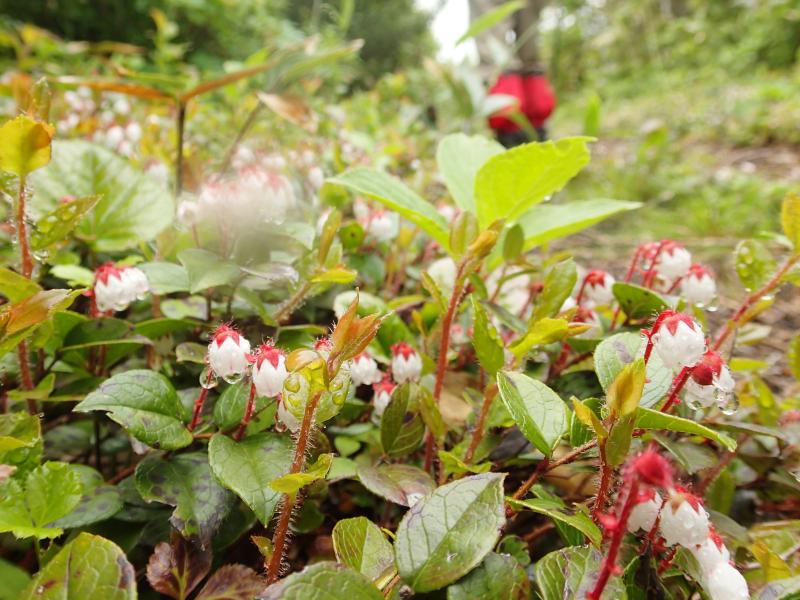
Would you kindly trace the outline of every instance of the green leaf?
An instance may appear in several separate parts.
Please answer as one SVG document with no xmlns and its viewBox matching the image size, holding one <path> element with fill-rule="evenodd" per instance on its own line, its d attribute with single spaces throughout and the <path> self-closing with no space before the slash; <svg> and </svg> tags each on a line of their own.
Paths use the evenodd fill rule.
<svg viewBox="0 0 800 600">
<path fill-rule="evenodd" d="M 4 582 L 0 590 L 0 600 L 19 600 L 23 591 L 29 584 L 31 578 L 27 571 L 5 560 L 0 559 L 0 581 Z"/>
<path fill-rule="evenodd" d="M 593 199 L 591 200 L 554 204 L 545 204 L 534 207 L 519 217 L 518 223 L 522 226 L 525 240 L 523 250 L 526 251 L 551 241 L 563 238 L 583 230 L 614 215 L 640 208 L 642 203 L 608 199 Z"/>
<path fill-rule="evenodd" d="M 270 586 L 258 596 L 258 600 L 336 600 L 340 599 L 355 600 L 383 600 L 383 595 L 367 577 L 347 567 L 328 561 L 322 561 L 307 567 L 300 572 L 293 574 Z"/>
<path fill-rule="evenodd" d="M 795 193 L 788 193 L 782 202 L 781 215 L 781 224 L 784 233 L 793 245 L 796 251 L 800 251 L 800 197 Z"/>
<path fill-rule="evenodd" d="M 566 430 L 568 422 L 568 409 L 563 400 L 552 390 L 543 383 L 521 373 L 502 371 L 497 373 L 497 381 L 500 397 L 522 433 L 534 446 L 546 456 L 550 456 L 556 445 Z"/>
<path fill-rule="evenodd" d="M 154 239 L 157 234 L 172 223 L 174 212 L 174 201 L 170 192 L 144 173 L 134 168 L 128 160 L 101 146 L 78 140 L 54 142 L 53 161 L 31 178 L 37 192 L 31 200 L 32 213 L 38 217 L 54 209 L 64 196 L 86 197 L 100 195 L 100 199 L 88 215 L 77 225 L 76 236 L 86 241 L 95 251 L 106 252 L 118 251 L 137 247 L 143 242 Z"/>
<path fill-rule="evenodd" d="M 618 375 L 625 366 L 644 354 L 646 341 L 640 334 L 632 332 L 624 332 L 612 336 L 602 341 L 595 350 L 594 355 L 595 369 L 602 388 L 606 393 Z M 669 391 L 673 378 L 673 372 L 664 366 L 657 353 L 652 353 L 648 362 L 646 370 L 646 379 L 641 400 L 641 406 L 650 407 L 659 403 Z"/>
<path fill-rule="evenodd" d="M 31 582 L 26 591 L 20 596 L 20 600 L 55 600 L 74 599 L 137 600 L 136 577 L 132 566 L 121 549 L 117 545 L 102 537 L 83 532 L 73 540 L 64 546 L 46 565 Z"/>
<path fill-rule="evenodd" d="M 187 446 L 192 443 L 192 434 L 185 428 L 181 418 L 183 409 L 177 394 L 168 379 L 161 374 L 148 370 L 131 370 L 113 376 L 104 382 L 75 407 L 76 412 L 89 412 L 97 410 L 109 411 L 109 417 L 122 426 L 139 441 L 155 448 L 173 450 Z"/>
<path fill-rule="evenodd" d="M 529 328 L 525 335 L 517 339 L 509 346 L 509 350 L 518 358 L 524 357 L 533 347 L 548 344 L 562 340 L 569 335 L 570 329 L 569 322 L 565 319 L 554 319 L 545 317 L 534 322 Z"/>
<path fill-rule="evenodd" d="M 353 282 L 357 278 L 358 274 L 357 272 L 343 267 L 335 267 L 329 269 L 321 270 L 314 274 L 310 280 L 313 283 L 346 284 Z"/>
<path fill-rule="evenodd" d="M 74 464 L 71 469 L 79 476 L 82 492 L 79 503 L 71 512 L 55 521 L 53 525 L 64 529 L 81 527 L 105 520 L 113 516 L 122 509 L 123 503 L 119 490 L 115 486 L 106 484 L 101 474 L 93 468 L 84 465 Z"/>
<path fill-rule="evenodd" d="M 789 344 L 787 354 L 790 371 L 796 380 L 800 381 L 800 333 L 792 338 Z"/>
<path fill-rule="evenodd" d="M 135 476 L 136 487 L 143 499 L 148 502 L 155 501 L 176 507 L 169 521 L 185 538 L 199 537 L 202 545 L 207 544 L 229 511 L 233 499 L 232 495 L 216 481 L 210 469 L 207 457 L 204 453 L 185 453 L 166 458 L 162 455 L 150 455 L 137 465 Z"/>
<path fill-rule="evenodd" d="M 449 227 L 445 220 L 430 203 L 421 198 L 395 178 L 383 172 L 365 168 L 358 168 L 344 173 L 327 181 L 344 186 L 361 194 L 366 195 L 399 214 L 421 228 L 445 249 L 449 248 Z"/>
<path fill-rule="evenodd" d="M 259 594 L 264 588 L 264 582 L 261 576 L 253 570 L 243 565 L 237 564 L 229 564 L 221 567 L 215 571 L 197 595 L 194 600 L 251 600 Z"/>
<path fill-rule="evenodd" d="M 778 266 L 772 254 L 765 244 L 758 240 L 751 239 L 740 241 L 735 250 L 735 268 L 741 282 L 747 290 L 755 290 L 761 287 L 773 274 Z"/>
<path fill-rule="evenodd" d="M 284 475 L 273 480 L 269 484 L 272 489 L 285 494 L 294 494 L 307 485 L 316 481 L 324 478 L 327 474 L 332 464 L 333 454 L 320 454 L 315 463 L 309 466 L 305 472 L 288 474 Z"/>
<path fill-rule="evenodd" d="M 533 499 L 519 500 L 507 499 L 511 506 L 517 510 L 526 509 L 549 517 L 555 521 L 564 523 L 576 529 L 585 535 L 593 545 L 599 547 L 602 540 L 602 533 L 595 523 L 583 512 L 570 513 L 558 502 L 544 498 L 537 498 Z"/>
<path fill-rule="evenodd" d="M 178 258 L 186 270 L 189 284 L 189 292 L 194 293 L 214 287 L 231 284 L 240 274 L 239 266 L 209 251 L 197 248 L 190 248 L 182 251 L 178 254 Z"/>
<path fill-rule="evenodd" d="M 177 292 L 185 292 L 190 290 L 189 277 L 185 267 L 169 262 L 158 261 L 141 263 L 137 267 L 143 271 L 147 277 L 152 292 L 161 295 Z"/>
<path fill-rule="evenodd" d="M 7 268 L 0 268 L 0 295 L 4 296 L 12 303 L 20 302 L 41 291 L 42 288 L 35 282 Z"/>
<path fill-rule="evenodd" d="M 484 473 L 491 470 L 492 464 L 488 462 L 473 465 L 466 463 L 454 453 L 442 450 L 439 450 L 438 455 L 442 468 L 448 476 L 451 475 L 459 476 L 468 473 Z"/>
<path fill-rule="evenodd" d="M 430 495 L 411 507 L 398 526 L 395 545 L 396 561 L 400 576 L 416 592 L 426 592 L 439 589 L 455 581 L 473 569 L 491 550 L 499 538 L 500 529 L 505 523 L 503 492 L 504 474 L 487 473 L 463 478 L 438 488 Z"/>
<path fill-rule="evenodd" d="M 527 575 L 516 559 L 509 555 L 503 555 L 492 552 L 488 554 L 480 565 L 460 580 L 447 588 L 447 600 L 528 600 L 530 596 L 530 584 Z"/>
<path fill-rule="evenodd" d="M 263 525 L 268 526 L 280 498 L 280 493 L 270 488 L 270 483 L 288 471 L 293 460 L 293 445 L 289 436 L 270 433 L 260 433 L 236 442 L 222 434 L 214 435 L 209 445 L 209 459 L 211 470 L 220 482 L 239 496 L 252 510 Z"/>
<path fill-rule="evenodd" d="M 642 429 L 649 429 L 666 430 L 687 433 L 701 436 L 716 442 L 730 451 L 734 451 L 737 446 L 736 442 L 725 433 L 717 432 L 694 421 L 646 408 L 640 407 L 637 413 L 635 427 Z"/>
<path fill-rule="evenodd" d="M 525 4 L 523 0 L 510 0 L 485 12 L 473 20 L 466 32 L 456 41 L 456 46 L 469 38 L 477 36 L 498 24 L 511 15 L 522 8 Z"/>
<path fill-rule="evenodd" d="M 177 362 L 188 362 L 204 365 L 207 353 L 208 346 L 192 342 L 184 342 L 175 347 L 175 353 Z M 219 399 L 215 405 L 215 412 L 219 401 Z M 222 426 L 218 420 L 218 425 Z M 233 422 L 227 426 L 232 426 Z M 226 391 L 231 388 L 226 388 Z M 217 419 L 215 414 L 215 421 Z"/>
<path fill-rule="evenodd" d="M 571 295 L 577 281 L 577 270 L 574 260 L 570 258 L 555 264 L 546 274 L 543 284 L 542 291 L 537 297 L 531 320 L 534 322 L 547 317 L 553 317 L 560 312 L 565 300 Z"/>
<path fill-rule="evenodd" d="M 78 225 L 84 217 L 100 200 L 100 196 L 95 195 L 75 199 L 59 205 L 53 210 L 40 218 L 31 232 L 30 242 L 32 250 L 42 250 L 58 242 L 66 241 L 69 235 Z"/>
<path fill-rule="evenodd" d="M 51 142 L 55 132 L 52 125 L 34 120 L 25 115 L 20 115 L 15 118 L 4 123 L 0 129 L 0 170 L 24 177 L 31 172 L 46 165 L 51 160 Z"/>
<path fill-rule="evenodd" d="M 63 532 L 62 528 L 51 525 L 56 520 L 68 514 L 81 500 L 81 483 L 79 475 L 67 463 L 55 462 L 47 462 L 31 471 L 26 478 L 24 488 L 18 480 L 10 479 L 0 484 L 0 532 L 11 532 L 18 538 L 36 537 L 40 539 L 56 537 Z"/>
<path fill-rule="evenodd" d="M 618 416 L 625 417 L 635 412 L 640 403 L 644 387 L 646 366 L 643 358 L 637 358 L 632 362 L 625 365 L 608 388 L 606 402 L 611 418 L 615 420 Z"/>
<path fill-rule="evenodd" d="M 484 370 L 492 376 L 503 367 L 505 360 L 503 344 L 494 325 L 489 319 L 483 306 L 473 293 L 471 299 L 473 318 L 473 331 L 472 342 L 477 358 Z"/>
<path fill-rule="evenodd" d="M 229 430 L 238 426 L 242 421 L 248 400 L 249 400 L 250 382 L 239 382 L 226 388 L 214 404 L 213 413 L 214 421 L 221 430 Z M 256 396 L 255 401 L 255 413 L 246 430 L 247 435 L 264 430 L 273 424 L 277 408 L 275 400 L 271 398 Z M 206 347 L 204 346 L 197 350 L 202 350 L 202 356 L 198 353 L 195 357 L 201 357 L 201 361 L 191 360 L 201 364 L 205 362 Z M 181 362 L 181 353 L 177 359 Z"/>
<path fill-rule="evenodd" d="M 665 299 L 651 290 L 633 284 L 618 282 L 612 286 L 612 291 L 622 310 L 630 319 L 643 319 L 651 317 L 665 309 L 669 306 Z"/>
<path fill-rule="evenodd" d="M 504 148 L 499 143 L 479 135 L 469 136 L 462 133 L 456 133 L 445 136 L 438 145 L 436 157 L 439 171 L 449 191 L 455 202 L 462 210 L 476 212 L 476 208 L 474 192 L 476 175 L 481 166 L 490 158 L 503 152 Z"/>
<path fill-rule="evenodd" d="M 65 281 L 71 286 L 92 287 L 94 282 L 94 272 L 87 268 L 76 265 L 54 265 L 50 270 L 50 274 Z"/>
<path fill-rule="evenodd" d="M 334 549 L 337 561 L 352 569 L 361 573 L 381 587 L 391 578 L 395 571 L 393 547 L 379 527 L 364 517 L 357 517 L 338 521 L 333 529 L 332 536 Z"/>
<path fill-rule="evenodd" d="M 587 592 L 591 591 L 599 573 L 602 556 L 595 548 L 572 546 L 547 554 L 535 564 L 535 579 L 540 590 L 542 600 L 585 600 Z M 618 577 L 611 577 L 601 597 L 602 600 L 626 600 L 628 596 L 622 580 Z"/>
<path fill-rule="evenodd" d="M 411 385 L 407 384 L 395 388 L 389 403 L 381 416 L 380 431 L 381 444 L 384 452 L 391 457 L 403 456 L 412 452 L 421 444 L 425 427 L 423 420 L 416 412 L 408 420 L 406 416 L 409 411 L 412 400 L 413 389 Z"/>
<path fill-rule="evenodd" d="M 43 441 L 41 435 L 41 421 L 38 416 L 20 412 L 14 412 L 0 415 L 0 464 L 12 466 L 17 468 L 17 476 L 24 474 L 38 466 L 43 449 Z"/>
<path fill-rule="evenodd" d="M 689 474 L 694 474 L 705 469 L 713 467 L 717 463 L 718 457 L 710 448 L 686 441 L 675 441 L 660 434 L 654 433 L 653 438 L 672 455 L 680 466 Z M 709 508 L 717 509 L 718 508 L 709 506 Z M 708 502 L 708 495 L 706 499 Z"/>
<path fill-rule="evenodd" d="M 556 141 L 534 142 L 515 147 L 491 158 L 479 169 L 475 182 L 476 207 L 480 225 L 485 228 L 498 219 L 516 219 L 548 196 L 559 190 L 589 162 L 590 155 L 587 144 L 593 138 L 581 137 L 570 137 Z"/>
<path fill-rule="evenodd" d="M 422 498 L 433 492 L 436 486 L 433 480 L 428 473 L 417 467 L 411 465 L 397 464 L 387 464 L 375 467 L 364 465 L 359 467 L 357 472 L 359 480 L 370 492 L 390 501 L 407 507 L 412 506 Z"/>
</svg>

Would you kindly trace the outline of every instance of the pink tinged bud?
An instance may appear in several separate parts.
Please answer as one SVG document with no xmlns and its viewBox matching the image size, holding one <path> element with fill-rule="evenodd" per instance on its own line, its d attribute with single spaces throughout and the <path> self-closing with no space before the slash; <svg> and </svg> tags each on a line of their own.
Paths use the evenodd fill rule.
<svg viewBox="0 0 800 600">
<path fill-rule="evenodd" d="M 602 270 L 593 270 L 588 272 L 584 279 L 585 285 L 583 293 L 584 297 L 595 305 L 607 305 L 611 303 L 614 297 L 612 291 L 612 287 L 615 282 L 614 277 Z"/>
<path fill-rule="evenodd" d="M 719 563 L 711 572 L 706 574 L 705 581 L 705 588 L 711 600 L 748 600 L 750 597 L 746 580 L 736 568 L 729 563 Z"/>
<path fill-rule="evenodd" d="M 660 533 L 669 547 L 677 544 L 687 548 L 691 548 L 703 543 L 709 534 L 709 526 L 708 515 L 698 499 L 687 494 L 677 493 L 667 501 L 660 515 Z"/>
<path fill-rule="evenodd" d="M 258 349 L 252 373 L 252 380 L 256 388 L 258 395 L 264 397 L 274 397 L 281 393 L 283 388 L 283 384 L 288 375 L 288 372 L 285 365 L 285 352 L 268 344 L 263 344 Z"/>
<path fill-rule="evenodd" d="M 422 361 L 420 355 L 410 346 L 404 342 L 400 342 L 392 346 L 392 374 L 394 379 L 399 385 L 409 381 L 418 381 L 420 377 L 422 369 Z"/>
<path fill-rule="evenodd" d="M 708 351 L 693 368 L 691 376 L 686 385 L 687 396 L 691 399 L 705 407 L 709 407 L 716 403 L 724 405 L 733 394 L 735 389 L 735 381 L 728 367 L 720 356 L 713 351 Z"/>
<path fill-rule="evenodd" d="M 364 385 L 371 385 L 379 383 L 383 379 L 383 375 L 379 369 L 375 360 L 366 353 L 361 353 L 353 359 L 350 369 L 350 377 L 355 386 Z"/>
<path fill-rule="evenodd" d="M 664 243 L 656 260 L 656 269 L 659 274 L 668 279 L 673 280 L 684 275 L 688 271 L 692 264 L 691 254 L 681 245 L 673 241 L 669 240 Z"/>
<path fill-rule="evenodd" d="M 233 328 L 222 324 L 215 332 L 208 349 L 208 358 L 209 366 L 216 375 L 225 379 L 240 376 L 245 372 L 249 364 L 250 343 Z"/>
<path fill-rule="evenodd" d="M 695 264 L 690 267 L 688 272 L 683 278 L 681 282 L 681 296 L 690 304 L 707 306 L 712 303 L 716 296 L 716 284 L 710 272 L 706 268 L 699 264 Z"/>
<path fill-rule="evenodd" d="M 660 511 L 663 501 L 659 493 L 653 492 L 650 498 L 635 505 L 630 514 L 627 524 L 627 528 L 630 533 L 635 533 L 640 530 L 649 532 L 653 527 Z"/>
<path fill-rule="evenodd" d="M 373 385 L 374 397 L 373 395 L 374 415 L 379 418 L 382 415 L 389 403 L 393 392 L 396 386 L 387 378 L 382 381 Z"/>
<path fill-rule="evenodd" d="M 670 311 L 665 311 L 657 319 L 657 329 L 652 335 L 653 348 L 666 366 L 674 370 L 692 366 L 700 360 L 706 349 L 705 337 L 701 328 L 692 318 L 687 315 Z"/>
<path fill-rule="evenodd" d="M 633 469 L 641 481 L 649 485 L 664 488 L 668 488 L 672 487 L 673 481 L 672 469 L 668 461 L 658 453 L 654 451 L 645 451 L 634 459 L 633 464 Z"/>
</svg>

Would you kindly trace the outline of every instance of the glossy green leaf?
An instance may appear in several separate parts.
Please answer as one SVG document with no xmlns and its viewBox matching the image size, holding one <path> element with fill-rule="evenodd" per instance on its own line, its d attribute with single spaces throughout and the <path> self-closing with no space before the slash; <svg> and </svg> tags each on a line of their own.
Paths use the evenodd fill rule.
<svg viewBox="0 0 800 600">
<path fill-rule="evenodd" d="M 64 529 L 81 527 L 105 520 L 115 515 L 122 508 L 123 504 L 119 490 L 113 485 L 106 484 L 101 474 L 96 470 L 85 465 L 74 464 L 71 469 L 79 476 L 81 487 L 81 495 L 79 503 L 69 513 L 55 521 L 53 525 Z"/>
<path fill-rule="evenodd" d="M 547 456 L 551 455 L 554 448 L 566 430 L 568 422 L 568 408 L 562 399 L 546 385 L 521 373 L 501 371 L 497 375 L 497 382 L 500 397 L 522 433 L 537 449 Z"/>
<path fill-rule="evenodd" d="M 16 468 L 18 477 L 38 466 L 43 449 L 43 442 L 41 434 L 41 421 L 37 415 L 30 415 L 25 412 L 14 412 L 0 415 L 0 464 L 8 465 Z"/>
<path fill-rule="evenodd" d="M 161 261 L 140 263 L 137 267 L 144 272 L 148 279 L 151 291 L 156 294 L 167 294 L 177 292 L 183 292 L 191 290 L 187 270 L 184 266 L 173 263 Z"/>
<path fill-rule="evenodd" d="M 396 388 L 393 393 L 388 405 L 381 416 L 380 429 L 381 444 L 384 452 L 388 455 L 394 457 L 404 456 L 414 451 L 422 442 L 425 426 L 421 417 L 417 412 L 409 413 L 412 400 L 412 386 L 407 384 Z M 411 414 L 411 418 L 407 418 L 406 414 Z"/>
<path fill-rule="evenodd" d="M 357 473 L 359 480 L 369 491 L 389 501 L 405 506 L 412 506 L 422 498 L 432 492 L 436 486 L 430 475 L 418 467 L 398 463 L 381 465 L 374 467 L 366 465 L 359 466 Z"/>
<path fill-rule="evenodd" d="M 227 514 L 232 504 L 233 496 L 217 482 L 210 469 L 207 456 L 203 453 L 188 453 L 170 456 L 166 458 L 162 455 L 150 455 L 137 465 L 135 476 L 136 487 L 144 501 L 167 504 L 175 507 L 169 522 L 186 538 L 198 537 L 203 545 L 207 544 Z"/>
<path fill-rule="evenodd" d="M 528 577 L 524 570 L 513 556 L 490 552 L 480 565 L 458 581 L 447 588 L 447 600 L 528 600 L 530 596 L 530 585 Z"/>
<path fill-rule="evenodd" d="M 515 500 L 509 500 L 510 505 L 517 510 L 526 509 L 549 517 L 555 521 L 559 521 L 576 529 L 585 535 L 592 544 L 599 547 L 602 539 L 602 533 L 595 523 L 585 514 L 581 512 L 570 513 L 558 502 L 545 498 L 533 498 L 535 499 Z"/>
<path fill-rule="evenodd" d="M 314 482 L 324 478 L 327 474 L 332 464 L 333 454 L 327 453 L 319 455 L 315 463 L 309 465 L 305 472 L 287 474 L 277 478 L 270 482 L 269 486 L 274 490 L 286 494 L 294 494 L 304 487 Z"/>
<path fill-rule="evenodd" d="M 4 296 L 12 303 L 19 302 L 41 291 L 42 288 L 35 282 L 7 268 L 0 268 L 0 295 Z"/>
<path fill-rule="evenodd" d="M 87 268 L 76 265 L 54 265 L 50 270 L 50 274 L 67 282 L 70 286 L 79 287 L 92 287 L 94 282 L 94 272 Z"/>
<path fill-rule="evenodd" d="M 293 574 L 270 586 L 258 596 L 258 600 L 336 600 L 340 599 L 355 600 L 383 600 L 383 595 L 369 579 L 360 573 L 341 565 L 332 562 L 322 561 L 307 567 L 300 572 Z"/>
<path fill-rule="evenodd" d="M 473 331 L 472 342 L 477 358 L 484 370 L 492 376 L 503 367 L 505 360 L 503 344 L 494 325 L 489 319 L 483 306 L 473 293 L 471 297 L 473 320 Z"/>
<path fill-rule="evenodd" d="M 177 394 L 168 379 L 161 374 L 148 370 L 130 370 L 113 376 L 101 384 L 99 388 L 73 409 L 78 412 L 89 412 L 97 410 L 108 411 L 110 418 L 121 425 L 138 440 L 152 447 L 169 450 L 185 447 L 192 442 L 192 435 L 185 427 L 181 419 L 183 409 Z"/>
<path fill-rule="evenodd" d="M 338 521 L 333 529 L 332 535 L 337 561 L 354 570 L 359 572 L 378 584 L 386 583 L 395 571 L 393 547 L 379 527 L 364 517 L 357 517 Z"/>
<path fill-rule="evenodd" d="M 637 285 L 627 283 L 617 282 L 612 287 L 612 291 L 622 310 L 630 319 L 645 319 L 657 314 L 668 307 L 668 303 L 658 294 L 650 290 Z"/>
<path fill-rule="evenodd" d="M 570 258 L 555 264 L 548 270 L 543 283 L 542 291 L 537 297 L 531 318 L 534 322 L 547 317 L 553 317 L 560 312 L 565 300 L 571 295 L 577 281 L 577 270 L 574 260 Z"/>
<path fill-rule="evenodd" d="M 731 452 L 737 448 L 736 442 L 725 433 L 719 432 L 688 419 L 646 408 L 640 407 L 637 413 L 635 424 L 637 428 L 646 429 L 666 430 L 687 433 L 701 436 L 716 442 Z"/>
<path fill-rule="evenodd" d="M 197 248 L 188 248 L 178 253 L 178 258 L 185 269 L 188 279 L 190 293 L 196 293 L 214 287 L 231 284 L 240 274 L 239 266 L 209 251 Z"/>
<path fill-rule="evenodd" d="M 401 521 L 397 529 L 395 546 L 396 562 L 401 578 L 416 592 L 426 592 L 439 589 L 457 580 L 477 566 L 491 550 L 499 538 L 500 529 L 505 523 L 503 491 L 503 474 L 487 473 L 463 478 L 438 488 L 430 495 L 412 506 Z"/>
<path fill-rule="evenodd" d="M 483 136 L 477 135 L 469 136 L 462 133 L 456 133 L 445 136 L 439 143 L 436 156 L 439 171 L 451 195 L 458 206 L 463 210 L 475 212 L 476 208 L 474 190 L 475 177 L 479 169 L 489 158 L 503 152 L 504 148 L 498 143 Z"/>
<path fill-rule="evenodd" d="M 106 252 L 138 247 L 141 242 L 150 240 L 172 223 L 174 212 L 174 200 L 169 192 L 149 176 L 133 167 L 130 162 L 104 147 L 80 140 L 56 141 L 53 146 L 53 159 L 49 165 L 31 177 L 36 190 L 31 203 L 34 216 L 39 217 L 54 209 L 65 196 L 85 197 L 98 195 L 102 197 L 75 229 L 76 236 L 84 240 L 97 251 Z"/>
<path fill-rule="evenodd" d="M 528 143 L 508 150 L 491 158 L 479 169 L 475 181 L 475 191 L 477 214 L 482 228 L 499 219 L 516 219 L 550 195 L 559 190 L 587 164 L 590 158 L 588 144 L 593 138 L 571 137 L 553 141 Z"/>
<path fill-rule="evenodd" d="M 547 554 L 535 564 L 535 577 L 542 600 L 585 600 L 587 593 L 592 590 L 600 569 L 602 556 L 599 551 L 591 547 L 572 546 Z M 602 595 L 600 600 L 627 600 L 628 596 L 623 581 L 618 577 L 611 577 Z"/>
<path fill-rule="evenodd" d="M 18 600 L 21 596 L 23 590 L 27 588 L 31 579 L 27 571 L 16 565 L 4 559 L 0 559 L 0 580 L 3 584 L 0 588 L 0 600 Z"/>
<path fill-rule="evenodd" d="M 20 600 L 70 600 L 74 599 L 137 600 L 136 577 L 132 566 L 121 549 L 114 543 L 102 537 L 83 532 L 63 547 L 44 567 L 31 582 L 26 591 L 20 596 Z"/>
<path fill-rule="evenodd" d="M 263 525 L 267 526 L 281 497 L 280 493 L 270 488 L 270 483 L 288 471 L 293 459 L 293 445 L 289 436 L 270 433 L 258 433 L 237 442 L 222 434 L 215 434 L 209 445 L 209 462 L 213 473 L 223 485 L 234 492 L 251 508 Z"/>
<path fill-rule="evenodd" d="M 100 196 L 96 195 L 73 199 L 60 204 L 54 209 L 40 218 L 32 229 L 30 238 L 31 248 L 36 251 L 42 250 L 58 242 L 66 241 L 71 232 L 75 229 L 84 217 L 100 200 Z"/>
<path fill-rule="evenodd" d="M 361 167 L 351 170 L 328 180 L 333 183 L 342 185 L 358 193 L 368 196 L 404 217 L 421 228 L 445 249 L 449 247 L 449 227 L 445 220 L 430 203 L 421 198 L 397 179 L 383 172 Z"/>
</svg>

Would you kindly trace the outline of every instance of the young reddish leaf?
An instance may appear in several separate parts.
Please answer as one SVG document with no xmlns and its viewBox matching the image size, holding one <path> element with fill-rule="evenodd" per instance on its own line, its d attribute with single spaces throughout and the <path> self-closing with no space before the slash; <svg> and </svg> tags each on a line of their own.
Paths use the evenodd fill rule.
<svg viewBox="0 0 800 600">
<path fill-rule="evenodd" d="M 212 555 L 210 548 L 203 549 L 199 544 L 192 543 L 173 531 L 170 543 L 162 542 L 156 545 L 147 565 L 146 574 L 148 582 L 155 590 L 176 600 L 184 600 L 202 580 L 208 573 L 211 567 Z"/>
<path fill-rule="evenodd" d="M 256 572 L 245 566 L 238 564 L 229 564 L 221 567 L 212 575 L 197 595 L 195 600 L 251 600 L 265 588 L 265 582 Z"/>
</svg>

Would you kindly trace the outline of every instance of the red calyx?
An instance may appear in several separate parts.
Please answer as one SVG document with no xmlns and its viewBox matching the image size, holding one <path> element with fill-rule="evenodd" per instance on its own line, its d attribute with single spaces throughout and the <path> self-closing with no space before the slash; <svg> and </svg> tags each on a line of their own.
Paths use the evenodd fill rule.
<svg viewBox="0 0 800 600">
<path fill-rule="evenodd" d="M 256 366 L 260 368 L 264 361 L 268 361 L 273 367 L 277 368 L 278 366 L 280 357 L 285 355 L 284 351 L 267 343 L 259 346 L 255 358 Z"/>
<path fill-rule="evenodd" d="M 95 271 L 95 281 L 102 282 L 105 286 L 108 282 L 109 277 L 114 276 L 118 279 L 121 279 L 122 269 L 116 267 L 113 262 L 108 262 L 98 267 Z"/>
<path fill-rule="evenodd" d="M 723 359 L 713 350 L 709 350 L 703 356 L 699 362 L 694 367 L 691 374 L 692 379 L 700 385 L 711 385 L 715 376 L 719 376 L 725 363 Z"/>
<path fill-rule="evenodd" d="M 705 275 L 712 276 L 710 270 L 704 266 L 698 263 L 696 263 L 691 265 L 685 277 L 694 277 L 698 279 L 702 279 Z"/>
<path fill-rule="evenodd" d="M 387 375 L 380 383 L 373 384 L 373 390 L 375 394 L 380 394 L 378 393 L 385 392 L 391 394 L 396 386 Z"/>
<path fill-rule="evenodd" d="M 598 286 L 604 286 L 607 275 L 607 271 L 596 269 L 598 270 L 592 270 L 587 273 L 584 280 L 587 285 Z"/>
<path fill-rule="evenodd" d="M 641 481 L 649 485 L 664 488 L 668 488 L 672 486 L 673 482 L 673 476 L 672 469 L 668 461 L 655 451 L 645 451 L 634 459 L 633 467 L 637 475 Z"/>
<path fill-rule="evenodd" d="M 240 334 L 236 329 L 226 324 L 222 324 L 216 329 L 213 335 L 213 340 L 219 346 L 228 338 L 232 339 L 237 345 L 240 340 Z"/>
<path fill-rule="evenodd" d="M 394 357 L 399 355 L 406 359 L 416 354 L 416 350 L 413 349 L 408 343 L 404 342 L 399 342 L 391 346 L 391 350 Z"/>
</svg>

